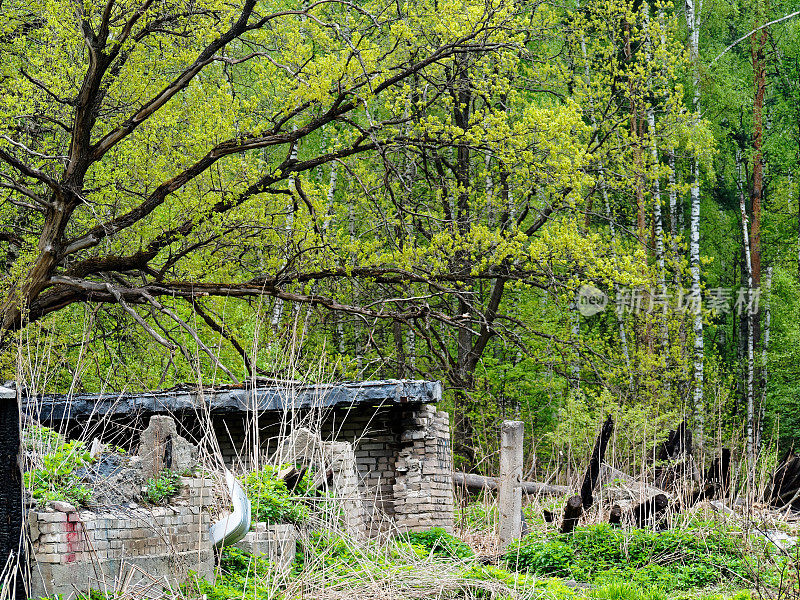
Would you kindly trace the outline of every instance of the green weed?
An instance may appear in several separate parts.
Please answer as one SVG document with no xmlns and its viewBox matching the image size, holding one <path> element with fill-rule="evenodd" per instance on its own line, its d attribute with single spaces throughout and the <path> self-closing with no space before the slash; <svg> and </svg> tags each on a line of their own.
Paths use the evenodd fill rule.
<svg viewBox="0 0 800 600">
<path fill-rule="evenodd" d="M 293 491 L 289 490 L 283 480 L 277 477 L 278 467 L 266 466 L 260 470 L 247 473 L 242 480 L 247 496 L 251 499 L 252 507 L 253 521 L 269 523 L 289 523 L 300 524 L 308 520 L 310 509 L 297 498 L 312 496 L 316 493 L 311 484 L 311 473 L 307 472 Z"/>
<path fill-rule="evenodd" d="M 646 589 L 681 590 L 701 588 L 727 581 L 741 581 L 747 577 L 748 567 L 735 539 L 729 533 L 718 530 L 704 531 L 704 536 L 695 530 L 672 530 L 661 532 L 646 530 L 635 530 L 628 532 L 605 525 L 595 525 L 577 529 L 573 534 L 548 537 L 530 535 L 509 547 L 502 560 L 511 569 L 547 576 L 571 577 L 577 580 L 602 585 L 617 585 L 621 580 Z"/>
<path fill-rule="evenodd" d="M 37 448 L 47 448 L 48 452 L 40 455 L 41 466 L 25 473 L 24 478 L 25 485 L 39 506 L 57 500 L 68 502 L 77 506 L 88 504 L 92 498 L 92 491 L 81 483 L 75 473 L 77 469 L 93 461 L 83 442 L 79 441 L 66 442 L 61 436 L 47 428 L 37 427 L 24 437 L 25 444 Z"/>
<path fill-rule="evenodd" d="M 162 504 L 166 502 L 180 491 L 180 475 L 168 469 L 164 469 L 154 478 L 149 478 L 146 484 L 145 497 L 147 501 L 153 504 Z"/>
</svg>

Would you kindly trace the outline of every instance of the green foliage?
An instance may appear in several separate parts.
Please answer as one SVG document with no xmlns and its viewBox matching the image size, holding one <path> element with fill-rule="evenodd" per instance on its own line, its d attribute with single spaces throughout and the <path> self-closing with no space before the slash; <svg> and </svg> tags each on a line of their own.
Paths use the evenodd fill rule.
<svg viewBox="0 0 800 600">
<path fill-rule="evenodd" d="M 243 485 L 252 505 L 253 521 L 269 523 L 290 523 L 299 524 L 305 522 L 309 515 L 309 508 L 302 503 L 302 498 L 311 496 L 315 493 L 311 485 L 311 471 L 307 471 L 292 493 L 287 487 L 284 481 L 276 476 L 280 468 L 268 465 L 257 471 L 248 472 L 243 479 Z"/>
<path fill-rule="evenodd" d="M 24 483 L 39 506 L 51 501 L 62 500 L 78 506 L 88 504 L 92 498 L 92 491 L 82 484 L 76 474 L 77 469 L 94 461 L 82 441 L 66 441 L 59 435 L 49 428 L 37 427 L 22 435 L 26 447 L 36 450 L 46 449 L 47 453 L 37 456 L 40 465 L 24 474 Z"/>
<path fill-rule="evenodd" d="M 174 472 L 168 469 L 164 469 L 159 473 L 157 477 L 148 479 L 146 485 L 145 497 L 151 504 L 161 504 L 165 503 L 179 492 L 180 488 L 180 474 Z"/>
<path fill-rule="evenodd" d="M 438 527 L 420 532 L 411 532 L 403 534 L 398 538 L 402 541 L 421 547 L 428 553 L 438 558 L 455 559 L 470 559 L 474 558 L 474 551 L 464 542 L 460 539 L 448 533 L 442 527 Z"/>
<path fill-rule="evenodd" d="M 474 564 L 464 571 L 463 576 L 468 579 L 472 579 L 484 581 L 496 581 L 512 589 L 520 589 L 534 586 L 536 582 L 535 578 L 529 578 L 528 574 L 510 571 L 503 568 L 491 565 L 486 565 Z"/>
<path fill-rule="evenodd" d="M 497 505 L 492 502 L 488 502 L 476 501 L 455 507 L 455 522 L 463 529 L 467 529 L 485 531 L 489 531 L 494 529 L 498 522 L 499 515 Z"/>
<path fill-rule="evenodd" d="M 336 573 L 342 576 L 360 571 L 368 564 L 378 569 L 386 562 L 385 556 L 371 555 L 368 548 L 358 548 L 341 537 L 328 532 L 313 532 L 306 541 L 298 543 L 293 571 L 295 575 L 312 570 L 321 570 L 332 573 Z"/>
<path fill-rule="evenodd" d="M 669 600 L 668 595 L 658 589 L 652 589 L 644 590 L 633 585 L 624 583 L 612 583 L 591 591 L 588 596 L 588 600 Z"/>
<path fill-rule="evenodd" d="M 76 600 L 113 600 L 114 593 L 105 593 L 99 590 L 95 589 L 90 589 L 88 594 L 79 594 L 76 596 Z"/>
<path fill-rule="evenodd" d="M 516 569 L 541 575 L 560 576 L 571 576 L 572 565 L 575 561 L 575 554 L 571 546 L 561 540 L 549 540 L 543 542 L 534 538 L 528 537 L 516 544 L 511 546 L 504 557 L 504 561 L 507 565 Z"/>
<path fill-rule="evenodd" d="M 66 440 L 56 431 L 51 428 L 36 424 L 32 424 L 25 427 L 22 432 L 22 442 L 24 447 L 27 451 L 39 454 L 45 454 L 62 446 Z"/>
<path fill-rule="evenodd" d="M 660 588 L 666 590 L 684 590 L 709 586 L 724 581 L 747 577 L 749 565 L 745 563 L 739 543 L 730 533 L 716 529 L 703 531 L 692 529 L 677 529 L 661 532 L 646 530 L 625 531 L 603 524 L 578 529 L 572 534 L 546 538 L 536 535 L 530 535 L 509 547 L 503 558 L 504 563 L 514 569 L 540 575 L 572 577 L 579 581 L 590 581 L 601 584 L 625 581 L 647 588 Z"/>
<path fill-rule="evenodd" d="M 268 560 L 260 557 L 255 557 L 235 547 L 226 547 L 221 550 L 218 576 L 213 583 L 203 578 L 193 578 L 183 586 L 183 591 L 189 593 L 189 597 L 204 597 L 208 600 L 231 600 L 245 598 L 249 598 L 253 600 L 268 600 L 280 595 L 280 588 L 274 581 L 276 574 L 274 569 Z"/>
</svg>

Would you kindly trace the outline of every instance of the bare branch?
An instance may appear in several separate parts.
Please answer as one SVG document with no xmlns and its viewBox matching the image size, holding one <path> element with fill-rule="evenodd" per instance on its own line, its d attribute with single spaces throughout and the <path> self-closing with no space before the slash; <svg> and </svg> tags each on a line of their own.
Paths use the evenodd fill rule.
<svg viewBox="0 0 800 600">
<path fill-rule="evenodd" d="M 221 370 L 223 370 L 234 383 L 241 384 L 238 378 L 228 369 L 222 363 L 214 353 L 200 338 L 196 331 L 171 310 L 156 300 L 148 293 L 143 291 L 142 294 L 145 299 L 158 310 L 171 318 L 190 334 L 197 344 Z"/>
<path fill-rule="evenodd" d="M 24 175 L 36 179 L 45 184 L 58 194 L 62 191 L 59 183 L 43 172 L 24 163 L 4 150 L 0 148 L 0 160 L 2 160 Z"/>
<path fill-rule="evenodd" d="M 107 282 L 103 287 L 112 295 L 123 309 L 152 337 L 160 344 L 170 350 L 176 350 L 176 346 L 167 340 L 157 332 L 134 310 L 126 303 L 121 294 L 116 288 Z"/>
</svg>

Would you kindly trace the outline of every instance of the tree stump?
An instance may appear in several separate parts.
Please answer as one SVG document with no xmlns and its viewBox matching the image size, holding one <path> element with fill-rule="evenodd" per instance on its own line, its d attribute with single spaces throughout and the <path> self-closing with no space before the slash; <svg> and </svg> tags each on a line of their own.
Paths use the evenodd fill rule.
<svg viewBox="0 0 800 600">
<path fill-rule="evenodd" d="M 632 512 L 632 520 L 636 527 L 640 528 L 652 523 L 658 523 L 663 516 L 669 505 L 669 499 L 665 494 L 660 493 L 633 507 Z"/>
<path fill-rule="evenodd" d="M 568 500 L 565 506 L 560 532 L 563 533 L 571 533 L 577 525 L 583 513 L 583 502 L 581 496 L 575 495 Z"/>
</svg>

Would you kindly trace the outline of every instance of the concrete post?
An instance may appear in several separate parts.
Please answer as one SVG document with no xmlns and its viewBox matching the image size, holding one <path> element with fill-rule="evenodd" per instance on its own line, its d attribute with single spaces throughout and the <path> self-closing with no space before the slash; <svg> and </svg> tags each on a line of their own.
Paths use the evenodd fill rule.
<svg viewBox="0 0 800 600">
<path fill-rule="evenodd" d="M 521 518 L 522 502 L 522 490 L 521 486 L 523 463 L 524 422 L 520 421 L 503 421 L 501 428 L 501 443 L 499 489 L 498 499 L 499 511 L 499 538 L 501 547 L 506 547 L 511 541 L 521 538 L 522 526 Z"/>
<path fill-rule="evenodd" d="M 9 572 L 11 584 L 6 595 L 13 600 L 24 600 L 26 596 L 23 574 L 25 570 L 25 549 L 23 539 L 23 493 L 20 448 L 20 428 L 19 407 L 16 390 L 0 386 L 0 570 L 7 566 L 11 567 Z"/>
</svg>

